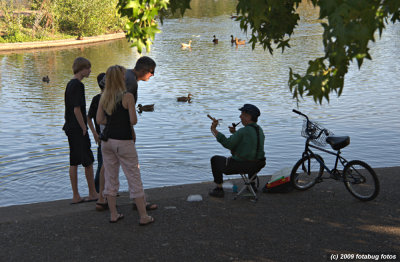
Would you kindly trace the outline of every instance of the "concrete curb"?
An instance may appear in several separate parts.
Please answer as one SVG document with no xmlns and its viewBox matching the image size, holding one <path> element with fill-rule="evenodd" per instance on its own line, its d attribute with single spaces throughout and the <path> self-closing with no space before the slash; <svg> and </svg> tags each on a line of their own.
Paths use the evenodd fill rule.
<svg viewBox="0 0 400 262">
<path fill-rule="evenodd" d="M 29 42 L 17 43 L 12 43 L 0 44 L 0 53 L 4 52 L 20 50 L 40 49 L 57 47 L 70 46 L 86 44 L 93 43 L 108 41 L 125 38 L 125 33 L 117 33 L 115 34 L 110 34 L 90 37 L 86 37 L 82 40 L 70 39 L 59 40 L 47 41 Z"/>
</svg>

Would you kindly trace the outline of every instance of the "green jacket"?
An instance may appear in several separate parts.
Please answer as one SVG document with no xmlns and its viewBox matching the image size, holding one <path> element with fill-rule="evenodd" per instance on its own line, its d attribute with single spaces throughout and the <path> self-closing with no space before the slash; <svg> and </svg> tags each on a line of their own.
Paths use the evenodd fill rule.
<svg viewBox="0 0 400 262">
<path fill-rule="evenodd" d="M 252 123 L 238 130 L 228 138 L 223 134 L 219 131 L 216 137 L 217 141 L 224 147 L 231 150 L 232 158 L 238 161 L 250 161 L 262 159 L 265 157 L 264 146 L 265 137 L 262 128 L 255 123 Z M 259 138 L 260 142 L 258 152 L 256 152 L 257 148 L 257 135 L 255 126 L 259 128 Z"/>
</svg>

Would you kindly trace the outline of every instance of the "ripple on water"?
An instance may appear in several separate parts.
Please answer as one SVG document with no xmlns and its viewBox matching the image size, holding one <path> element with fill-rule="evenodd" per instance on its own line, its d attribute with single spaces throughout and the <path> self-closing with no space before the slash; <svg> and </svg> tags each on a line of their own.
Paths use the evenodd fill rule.
<svg viewBox="0 0 400 262">
<path fill-rule="evenodd" d="M 258 106 L 262 113 L 259 122 L 266 134 L 265 149 L 267 157 L 267 167 L 262 170 L 261 174 L 271 174 L 284 167 L 290 167 L 300 158 L 305 139 L 300 136 L 302 119 L 290 111 L 297 106 L 288 89 L 287 83 L 289 67 L 299 73 L 304 72 L 308 60 L 322 55 L 321 28 L 313 19 L 305 19 L 293 35 L 292 48 L 282 54 L 279 50 L 272 55 L 257 46 L 253 52 L 248 44 L 237 48 L 230 44 L 230 34 L 249 40 L 248 36 L 241 32 L 237 23 L 229 18 L 230 11 L 224 15 L 203 19 L 187 17 L 181 22 L 177 19 L 166 20 L 163 26 L 163 33 L 158 35 L 150 55 L 157 62 L 156 75 L 148 82 L 140 82 L 138 103 L 147 104 L 155 103 L 155 111 L 138 114 L 137 137 L 137 146 L 143 182 L 146 188 L 199 182 L 212 180 L 209 158 L 214 154 L 228 155 L 228 151 L 216 142 L 210 131 L 210 121 L 207 114 L 223 119 L 218 130 L 228 135 L 228 126 L 239 119 L 239 107 L 245 103 L 252 103 Z M 87 108 L 93 96 L 99 92 L 95 77 L 110 65 L 121 64 L 132 69 L 139 55 L 123 40 L 86 47 L 82 49 L 46 50 L 0 56 L 0 116 L 0 206 L 46 201 L 71 197 L 69 175 L 68 142 L 62 130 L 64 110 L 63 104 L 65 85 L 71 77 L 70 65 L 76 56 L 88 57 L 93 65 L 91 78 L 85 79 Z M 351 145 L 343 150 L 345 157 L 361 159 L 376 167 L 400 165 L 399 155 L 400 141 L 399 73 L 400 25 L 387 27 L 381 39 L 371 46 L 372 61 L 365 61 L 361 70 L 352 65 L 345 81 L 344 93 L 339 99 L 332 94 L 330 103 L 319 106 L 308 98 L 299 104 L 299 110 L 303 111 L 338 135 L 351 135 Z M 82 195 L 88 194 L 83 167 L 78 167 L 79 189 Z M 178 103 L 176 97 L 193 93 L 193 103 Z M 180 49 L 180 43 L 192 40 L 192 51 Z M 121 171 L 121 190 L 127 191 L 127 183 Z M 213 33 L 219 37 L 220 43 L 214 47 L 211 41 Z M 51 80 L 48 85 L 41 82 L 42 75 L 49 75 Z M 92 149 L 96 154 L 96 146 L 92 140 Z"/>
</svg>

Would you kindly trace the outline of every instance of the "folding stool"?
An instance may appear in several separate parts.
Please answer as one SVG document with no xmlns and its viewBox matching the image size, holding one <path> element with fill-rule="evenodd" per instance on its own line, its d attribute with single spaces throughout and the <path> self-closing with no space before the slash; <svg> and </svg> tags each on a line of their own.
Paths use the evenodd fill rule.
<svg viewBox="0 0 400 262">
<path fill-rule="evenodd" d="M 234 198 L 236 200 L 238 196 L 242 194 L 246 189 L 252 194 L 252 197 L 254 197 L 254 200 L 252 201 L 256 202 L 258 199 L 257 195 L 252 186 L 250 185 L 253 183 L 255 183 L 257 189 L 259 185 L 259 179 L 257 175 L 259 173 L 255 173 L 251 179 L 249 179 L 248 174 L 240 173 L 242 174 L 240 174 L 244 182 L 244 184 L 243 186 L 238 192 Z"/>
</svg>

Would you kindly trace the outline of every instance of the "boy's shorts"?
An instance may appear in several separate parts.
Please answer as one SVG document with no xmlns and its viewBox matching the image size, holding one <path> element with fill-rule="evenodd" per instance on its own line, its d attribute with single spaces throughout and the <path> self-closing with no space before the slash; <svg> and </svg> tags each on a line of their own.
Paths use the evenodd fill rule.
<svg viewBox="0 0 400 262">
<path fill-rule="evenodd" d="M 84 136 L 80 133 L 73 132 L 67 136 L 68 138 L 69 145 L 70 151 L 70 166 L 76 166 L 81 164 L 85 167 L 87 167 L 93 164 L 94 160 L 93 152 L 91 150 L 91 146 L 90 139 L 88 133 Z"/>
</svg>

